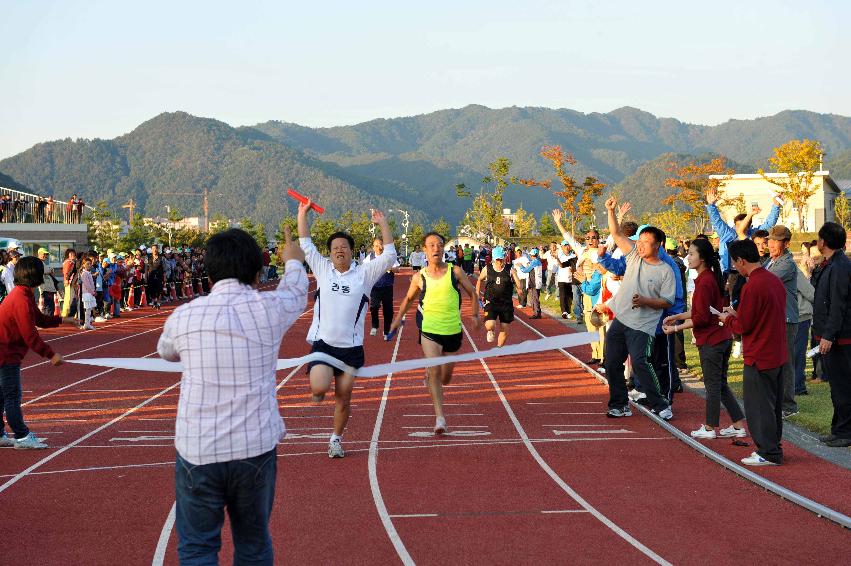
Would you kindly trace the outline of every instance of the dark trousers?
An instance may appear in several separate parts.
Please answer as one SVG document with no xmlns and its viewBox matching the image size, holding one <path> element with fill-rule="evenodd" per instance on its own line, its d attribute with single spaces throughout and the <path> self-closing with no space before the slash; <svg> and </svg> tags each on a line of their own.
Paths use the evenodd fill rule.
<svg viewBox="0 0 851 566">
<path fill-rule="evenodd" d="M 798 323 L 786 323 L 787 361 L 783 366 L 782 374 L 783 376 L 783 386 L 782 409 L 787 412 L 798 412 L 798 407 L 795 398 L 795 381 L 794 360 L 796 335 Z"/>
<path fill-rule="evenodd" d="M 834 412 L 831 424 L 831 433 L 840 438 L 851 438 L 851 345 L 839 345 L 834 343 L 827 355 L 823 356 L 826 371 L 831 377 L 829 384 Z"/>
<path fill-rule="evenodd" d="M 668 403 L 660 394 L 659 381 L 650 362 L 650 357 L 655 337 L 645 333 L 626 326 L 615 318 L 606 334 L 605 342 L 604 365 L 609 383 L 610 396 L 608 407 L 620 409 L 628 405 L 627 389 L 624 376 L 624 364 L 628 356 L 631 358 L 633 372 L 636 378 L 642 385 L 642 392 L 646 393 L 648 405 L 657 412 L 668 407 Z"/>
<path fill-rule="evenodd" d="M 778 464 L 782 463 L 782 452 L 781 443 L 783 422 L 782 416 L 783 383 L 782 366 L 761 371 L 754 366 L 745 364 L 743 374 L 743 389 L 745 410 L 749 431 L 757 447 L 757 453 L 765 459 Z"/>
<path fill-rule="evenodd" d="M 4 416 L 16 439 L 24 438 L 29 434 L 29 430 L 24 421 L 21 409 L 22 392 L 21 385 L 21 366 L 17 364 L 5 364 L 0 366 L 0 401 L 2 409 L 0 413 L 0 432 L 5 431 Z"/>
<path fill-rule="evenodd" d="M 570 314 L 572 309 L 573 299 L 572 285 L 570 283 L 558 282 L 558 289 L 560 303 L 561 312 Z"/>
<path fill-rule="evenodd" d="M 678 369 L 687 369 L 687 364 L 684 344 L 685 346 L 685 336 L 683 330 L 679 330 L 674 334 L 675 358 L 676 365 Z"/>
<path fill-rule="evenodd" d="M 681 382 L 677 365 L 675 361 L 675 351 L 676 347 L 674 335 L 667 335 L 660 333 L 655 336 L 651 358 L 651 364 L 658 378 L 660 394 L 667 399 L 669 404 L 673 403 L 674 392 L 680 388 Z M 639 377 L 636 381 L 643 384 Z M 645 390 L 638 388 L 643 392 Z"/>
<path fill-rule="evenodd" d="M 810 339 L 810 334 L 811 318 L 803 321 L 799 321 L 796 333 L 794 352 L 794 388 L 795 394 L 800 394 L 806 392 L 805 370 L 806 366 L 806 353 Z"/>
<path fill-rule="evenodd" d="M 573 303 L 574 315 L 577 320 L 581 322 L 584 317 L 583 295 L 579 285 L 572 284 L 571 287 L 572 287 Z"/>
<path fill-rule="evenodd" d="M 43 304 L 42 313 L 48 316 L 53 316 L 55 311 L 55 297 L 56 293 L 52 292 L 43 292 L 42 294 Z"/>
<path fill-rule="evenodd" d="M 534 287 L 532 287 L 527 290 L 527 297 L 528 305 L 532 310 L 534 316 L 540 316 L 541 314 L 540 300 L 539 299 L 540 290 Z"/>
<path fill-rule="evenodd" d="M 373 287 L 370 297 L 371 328 L 378 328 L 379 306 L 382 310 L 383 320 L 383 333 L 387 335 L 390 331 L 390 327 L 393 317 L 393 286 L 386 287 Z"/>
<path fill-rule="evenodd" d="M 705 407 L 706 417 L 705 424 L 712 427 L 718 427 L 720 423 L 720 405 L 723 404 L 734 423 L 744 418 L 744 414 L 729 386 L 727 381 L 729 364 L 732 346 L 732 340 L 726 340 L 716 345 L 705 344 L 698 347 L 701 368 L 704 379 L 706 394 L 706 403 Z"/>
<path fill-rule="evenodd" d="M 221 547 L 221 532 L 226 508 L 230 520 L 234 549 L 233 564 L 274 564 L 274 553 L 268 526 L 274 500 L 277 463 L 276 449 L 248 459 L 194 466 L 177 454 L 175 472 L 176 506 L 176 528 L 178 536 L 178 554 L 181 565 L 216 565 Z"/>
<path fill-rule="evenodd" d="M 517 293 L 518 302 L 521 307 L 526 307 L 527 301 L 527 289 L 517 287 Z M 521 279 L 521 282 L 525 281 Z"/>
</svg>

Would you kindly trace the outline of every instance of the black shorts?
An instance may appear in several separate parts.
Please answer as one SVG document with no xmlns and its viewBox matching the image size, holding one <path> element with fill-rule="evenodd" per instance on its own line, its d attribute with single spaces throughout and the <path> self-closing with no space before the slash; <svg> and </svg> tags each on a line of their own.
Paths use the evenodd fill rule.
<svg viewBox="0 0 851 566">
<path fill-rule="evenodd" d="M 452 353 L 456 352 L 460 349 L 462 338 L 462 333 L 459 333 L 451 335 L 443 335 L 420 331 L 420 336 L 431 340 L 441 345 L 444 353 Z"/>
<path fill-rule="evenodd" d="M 335 347 L 328 345 L 321 340 L 314 342 L 311 348 L 311 353 L 316 352 L 324 353 L 338 359 L 347 365 L 356 368 L 363 367 L 365 362 L 363 346 L 359 346 L 348 348 Z M 323 365 L 332 367 L 334 376 L 337 377 L 344 372 L 336 367 L 330 366 L 327 362 L 321 361 L 312 361 L 308 363 L 307 372 L 309 373 L 312 367 L 319 365 Z"/>
<path fill-rule="evenodd" d="M 412 270 L 415 272 L 416 272 L 420 271 L 421 267 L 422 266 L 412 266 Z"/>
<path fill-rule="evenodd" d="M 500 320 L 501 323 L 508 324 L 512 323 L 514 320 L 514 309 L 513 304 L 502 305 L 491 303 L 486 303 L 484 309 L 484 320 Z"/>
</svg>

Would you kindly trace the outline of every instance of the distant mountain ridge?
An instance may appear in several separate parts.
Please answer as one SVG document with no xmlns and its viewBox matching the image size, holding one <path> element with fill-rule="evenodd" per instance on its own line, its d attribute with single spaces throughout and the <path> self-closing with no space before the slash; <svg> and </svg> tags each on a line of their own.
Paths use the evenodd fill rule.
<svg viewBox="0 0 851 566">
<path fill-rule="evenodd" d="M 656 210 L 669 191 L 659 184 L 659 167 L 638 171 L 642 166 L 666 154 L 688 155 L 723 154 L 738 164 L 736 168 L 749 170 L 769 156 L 772 148 L 794 138 L 820 139 L 830 159 L 851 150 L 851 117 L 794 110 L 751 120 L 732 120 L 716 126 L 694 125 L 627 107 L 604 113 L 583 113 L 572 110 L 525 107 L 494 109 L 473 105 L 409 117 L 373 120 L 352 126 L 314 128 L 276 121 L 234 128 L 222 122 L 178 112 L 161 114 L 115 140 L 66 140 L 44 143 L 0 162 L 0 171 L 33 191 L 65 198 L 77 191 L 90 203 L 103 199 L 116 208 L 132 196 L 146 214 L 161 214 L 166 204 L 176 205 L 187 215 L 198 214 L 201 199 L 163 195 L 169 192 L 198 192 L 205 186 L 218 195 L 210 210 L 236 218 L 247 214 L 270 227 L 283 215 L 294 210 L 294 204 L 281 196 L 288 185 L 307 189 L 334 214 L 374 206 L 409 209 L 418 219 L 445 217 L 453 224 L 460 220 L 470 201 L 456 198 L 454 186 L 461 182 L 476 190 L 489 162 L 501 156 L 512 160 L 512 173 L 521 177 L 552 178 L 552 171 L 538 154 L 542 145 L 560 145 L 577 158 L 576 178 L 593 175 L 625 192 L 638 210 Z M 506 207 L 521 205 L 538 215 L 556 204 L 551 194 L 539 188 L 511 187 L 506 193 Z"/>
</svg>

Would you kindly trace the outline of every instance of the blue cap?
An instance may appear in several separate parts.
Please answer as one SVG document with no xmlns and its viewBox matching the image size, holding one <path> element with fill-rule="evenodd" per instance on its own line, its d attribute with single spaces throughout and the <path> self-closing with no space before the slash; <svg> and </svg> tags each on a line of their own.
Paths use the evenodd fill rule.
<svg viewBox="0 0 851 566">
<path fill-rule="evenodd" d="M 642 231 L 651 226 L 648 224 L 644 224 L 640 226 L 639 226 L 636 232 L 633 236 L 630 237 L 630 240 L 637 241 Z"/>
<path fill-rule="evenodd" d="M 569 242 L 566 240 L 562 240 L 560 245 L 562 246 L 569 245 Z"/>
<path fill-rule="evenodd" d="M 537 256 L 539 252 L 540 251 L 536 248 L 532 248 L 530 251 L 530 255 L 533 256 Z"/>
<path fill-rule="evenodd" d="M 503 247 L 499 246 L 496 247 L 492 249 L 492 259 L 504 259 L 505 257 L 505 252 Z"/>
</svg>

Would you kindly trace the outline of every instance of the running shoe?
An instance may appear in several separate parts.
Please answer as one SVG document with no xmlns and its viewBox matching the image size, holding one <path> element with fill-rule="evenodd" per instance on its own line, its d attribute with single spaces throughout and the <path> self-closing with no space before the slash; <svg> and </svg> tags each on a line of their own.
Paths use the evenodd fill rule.
<svg viewBox="0 0 851 566">
<path fill-rule="evenodd" d="M 27 436 L 21 439 L 16 439 L 14 442 L 14 449 L 44 449 L 48 448 L 47 444 L 30 432 Z"/>
<path fill-rule="evenodd" d="M 342 447 L 340 439 L 335 439 L 329 443 L 328 454 L 329 458 L 342 458 L 346 455 Z"/>
<path fill-rule="evenodd" d="M 785 411 L 787 410 L 782 411 L 782 417 L 784 420 L 796 415 L 800 412 L 796 408 L 796 410 Z"/>
<path fill-rule="evenodd" d="M 13 438 L 8 437 L 4 431 L 0 437 L 0 448 L 5 447 L 14 447 L 15 443 Z"/>
<path fill-rule="evenodd" d="M 568 313 L 564 312 L 563 312 L 561 316 L 562 316 L 562 319 L 568 319 L 569 317 Z"/>
<path fill-rule="evenodd" d="M 741 459 L 741 463 L 750 466 L 775 466 L 779 464 L 767 460 L 755 452 L 753 452 L 750 456 Z"/>
<path fill-rule="evenodd" d="M 494 342 L 495 336 L 495 335 L 494 331 L 488 329 L 486 339 L 488 343 L 490 343 Z"/>
<path fill-rule="evenodd" d="M 629 407 L 630 406 L 625 406 L 621 409 L 613 408 L 608 409 L 607 414 L 608 417 L 613 418 L 629 417 L 633 415 Z"/>
<path fill-rule="evenodd" d="M 628 393 L 628 397 L 634 402 L 638 402 L 640 400 L 646 398 L 646 394 L 635 389 L 631 389 Z"/>
<path fill-rule="evenodd" d="M 673 417 L 673 413 L 670 407 L 670 406 L 662 410 L 657 413 L 655 412 L 657 411 L 652 411 L 653 413 L 658 415 L 661 418 L 666 421 L 670 421 Z"/>
<path fill-rule="evenodd" d="M 378 330 L 377 328 L 371 328 L 370 331 L 370 336 L 374 336 L 377 334 Z"/>
<path fill-rule="evenodd" d="M 440 417 L 436 419 L 436 423 L 434 427 L 434 435 L 441 435 L 446 433 L 448 429 L 445 418 L 444 417 Z"/>
<path fill-rule="evenodd" d="M 97 323 L 105 322 L 106 320 L 104 317 L 100 316 L 99 316 L 94 319 L 94 322 L 99 322 Z"/>
<path fill-rule="evenodd" d="M 90 325 L 85 325 L 83 328 L 86 330 L 95 330 L 95 328 L 93 325 L 89 324 Z"/>
<path fill-rule="evenodd" d="M 703 439 L 716 439 L 716 434 L 714 429 L 707 430 L 704 426 L 700 426 L 698 430 L 691 431 L 690 435 L 694 438 Z"/>
<path fill-rule="evenodd" d="M 719 435 L 723 438 L 743 438 L 747 436 L 747 431 L 743 428 L 738 428 L 732 425 L 731 426 L 724 428 L 719 431 Z"/>
<path fill-rule="evenodd" d="M 312 394 L 311 397 L 311 401 L 315 403 L 321 403 L 325 398 L 325 393 L 320 393 L 322 394 Z"/>
<path fill-rule="evenodd" d="M 740 358 L 741 357 L 742 345 L 741 341 L 734 341 L 733 347 L 732 350 L 732 357 L 736 359 Z"/>
</svg>

